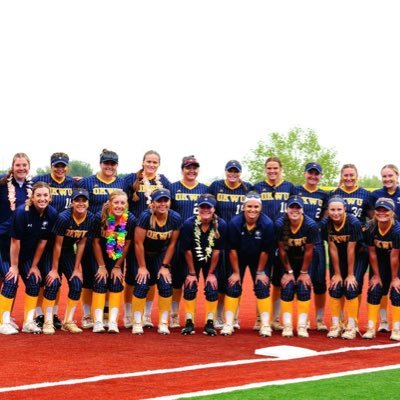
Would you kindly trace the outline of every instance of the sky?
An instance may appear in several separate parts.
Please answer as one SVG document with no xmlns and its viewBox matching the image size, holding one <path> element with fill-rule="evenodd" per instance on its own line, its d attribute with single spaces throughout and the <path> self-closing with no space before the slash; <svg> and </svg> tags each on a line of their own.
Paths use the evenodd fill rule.
<svg viewBox="0 0 400 400">
<path fill-rule="evenodd" d="M 136 172 L 140 167 L 144 152 L 153 148 L 161 154 L 161 171 L 172 181 L 180 179 L 180 164 L 183 156 L 194 154 L 202 165 L 199 180 L 204 181 L 223 175 L 225 163 L 230 159 L 242 159 L 272 132 L 286 133 L 295 127 L 315 130 L 322 146 L 336 149 L 340 164 L 351 162 L 357 165 L 360 175 L 377 175 L 385 163 L 399 164 L 400 70 L 399 44 L 400 28 L 396 1 L 345 0 L 213 1 L 132 1 L 44 1 L 22 1 L 0 2 L 0 129 L 2 145 L 0 149 L 0 169 L 9 169 L 14 152 L 26 152 L 31 158 L 32 170 L 49 165 L 51 153 L 59 151 L 67 152 L 71 159 L 86 161 L 97 171 L 99 167 L 99 155 L 104 147 L 119 153 L 119 173 Z"/>
</svg>

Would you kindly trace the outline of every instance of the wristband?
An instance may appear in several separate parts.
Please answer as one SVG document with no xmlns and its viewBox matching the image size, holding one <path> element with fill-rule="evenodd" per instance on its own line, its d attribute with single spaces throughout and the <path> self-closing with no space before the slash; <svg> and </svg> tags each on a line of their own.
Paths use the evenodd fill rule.
<svg viewBox="0 0 400 400">
<path fill-rule="evenodd" d="M 257 271 L 256 274 L 257 275 L 259 276 L 266 275 L 265 271 Z"/>
<path fill-rule="evenodd" d="M 300 274 L 304 274 L 302 275 L 308 274 L 308 271 L 300 271 Z"/>
<path fill-rule="evenodd" d="M 293 269 L 289 269 L 291 270 L 286 271 L 287 274 L 293 274 Z"/>
<path fill-rule="evenodd" d="M 170 264 L 162 263 L 161 266 L 162 267 L 169 269 L 171 269 L 171 265 Z"/>
</svg>

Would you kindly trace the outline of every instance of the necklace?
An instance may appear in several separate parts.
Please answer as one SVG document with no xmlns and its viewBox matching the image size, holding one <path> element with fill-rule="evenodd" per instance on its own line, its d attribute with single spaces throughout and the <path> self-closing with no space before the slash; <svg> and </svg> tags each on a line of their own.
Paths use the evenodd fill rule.
<svg viewBox="0 0 400 400">
<path fill-rule="evenodd" d="M 15 187 L 12 180 L 13 180 L 13 174 L 10 174 L 10 175 L 7 179 L 8 198 L 10 205 L 10 209 L 15 212 L 16 206 L 16 194 Z M 33 185 L 31 176 L 27 176 L 25 181 L 26 183 L 27 199 L 30 199 L 32 192 L 32 185 Z"/>
<path fill-rule="evenodd" d="M 152 191 L 152 186 L 148 178 L 143 175 L 143 179 L 144 191 L 145 196 L 147 200 L 146 201 L 147 206 L 149 207 L 151 203 L 151 194 L 153 190 Z M 156 188 L 155 190 L 164 188 L 163 187 L 160 179 L 160 175 L 157 173 L 154 179 L 156 184 Z"/>
<path fill-rule="evenodd" d="M 116 222 L 115 215 L 110 214 L 107 219 L 108 224 L 108 228 L 106 232 L 106 251 L 110 259 L 116 260 L 122 257 L 127 232 L 126 228 L 128 217 L 128 209 L 122 215 L 119 224 L 119 228 L 118 232 L 115 232 L 116 226 Z"/>
<path fill-rule="evenodd" d="M 201 239 L 201 219 L 198 215 L 195 220 L 194 227 L 194 234 L 195 250 L 198 261 L 203 261 L 207 262 L 210 258 L 212 253 L 213 248 L 215 245 L 214 239 L 215 237 L 215 230 L 211 227 L 210 231 L 208 235 L 208 242 L 206 248 L 203 250 L 200 239 Z"/>
</svg>

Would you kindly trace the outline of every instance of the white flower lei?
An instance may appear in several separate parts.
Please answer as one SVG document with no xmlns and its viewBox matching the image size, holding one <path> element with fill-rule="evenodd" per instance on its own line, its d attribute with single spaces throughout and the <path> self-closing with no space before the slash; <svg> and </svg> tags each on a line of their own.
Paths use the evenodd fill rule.
<svg viewBox="0 0 400 400">
<path fill-rule="evenodd" d="M 215 236 L 215 231 L 212 227 L 208 236 L 208 242 L 207 247 L 203 250 L 200 240 L 201 236 L 201 219 L 199 216 L 195 219 L 194 228 L 194 234 L 195 250 L 198 261 L 203 261 L 207 262 L 211 255 L 215 244 L 214 240 Z"/>
<path fill-rule="evenodd" d="M 15 187 L 12 181 L 13 177 L 13 174 L 10 174 L 10 175 L 7 179 L 8 199 L 10 203 L 10 209 L 15 212 L 16 206 L 16 196 Z M 28 175 L 26 178 L 26 182 L 27 198 L 30 199 L 32 192 L 32 185 L 33 185 L 32 181 L 32 177 Z"/>
<path fill-rule="evenodd" d="M 152 185 L 151 185 L 149 180 L 143 175 L 143 183 L 145 191 L 144 192 L 145 196 L 147 200 L 146 201 L 147 206 L 150 206 L 151 202 L 151 194 L 153 190 L 152 189 Z M 155 190 L 164 188 L 160 179 L 160 175 L 157 173 L 155 177 L 156 187 L 156 189 Z"/>
</svg>

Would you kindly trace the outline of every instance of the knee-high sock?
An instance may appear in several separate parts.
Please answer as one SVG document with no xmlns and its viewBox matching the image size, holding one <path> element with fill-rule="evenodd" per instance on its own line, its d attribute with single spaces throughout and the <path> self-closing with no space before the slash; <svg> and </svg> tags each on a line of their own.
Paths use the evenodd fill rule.
<svg viewBox="0 0 400 400">
<path fill-rule="evenodd" d="M 24 310 L 24 322 L 31 321 L 33 321 L 36 306 L 38 297 L 34 296 L 30 296 L 26 294 L 25 293 Z"/>
<path fill-rule="evenodd" d="M 392 322 L 393 328 L 391 329 L 398 330 L 400 329 L 400 307 L 392 305 Z"/>
<path fill-rule="evenodd" d="M 212 302 L 207 300 L 205 302 L 205 322 L 207 322 L 207 320 L 215 320 L 218 302 L 218 300 Z"/>
<path fill-rule="evenodd" d="M 136 323 L 142 323 L 142 317 L 143 317 L 146 300 L 146 298 L 137 298 L 137 297 L 133 295 L 132 300 L 132 309 L 134 321 Z"/>
<path fill-rule="evenodd" d="M 82 291 L 81 295 L 81 299 L 83 311 L 83 315 L 91 315 L 92 295 L 93 292 L 92 289 L 83 288 Z"/>
<path fill-rule="evenodd" d="M 35 313 L 37 317 L 38 316 L 43 315 L 43 309 L 42 305 L 44 297 L 44 287 L 41 287 L 39 293 L 39 295 L 37 301 Z"/>
<path fill-rule="evenodd" d="M 168 318 L 171 307 L 172 300 L 172 296 L 168 297 L 165 297 L 159 296 L 158 304 L 159 310 L 159 323 L 164 323 L 168 324 Z"/>
<path fill-rule="evenodd" d="M 149 289 L 148 293 L 146 297 L 145 310 L 145 314 L 150 316 L 152 311 L 153 304 L 155 296 L 156 289 L 156 285 L 153 285 L 149 287 Z"/>
<path fill-rule="evenodd" d="M 311 301 L 310 300 L 304 301 L 299 301 L 298 299 L 297 303 L 298 317 L 298 326 L 304 326 L 307 324 L 309 313 L 310 305 Z"/>
<path fill-rule="evenodd" d="M 358 323 L 358 297 L 355 298 L 350 300 L 346 300 L 347 311 L 348 317 L 348 325 L 351 327 L 356 327 Z"/>
<path fill-rule="evenodd" d="M 109 321 L 112 322 L 117 322 L 118 320 L 118 316 L 119 310 L 122 294 L 122 292 L 109 292 Z"/>
<path fill-rule="evenodd" d="M 53 307 L 53 314 L 58 314 L 58 308 L 61 296 L 61 290 L 58 290 L 57 293 L 54 306 Z"/>
<path fill-rule="evenodd" d="M 185 318 L 187 319 L 191 319 L 194 324 L 195 320 L 196 304 L 196 298 L 192 300 L 188 300 L 184 299 Z"/>
<path fill-rule="evenodd" d="M 325 293 L 323 294 L 314 294 L 314 301 L 316 317 L 317 320 L 322 320 L 324 319 L 325 311 L 326 299 L 326 295 Z"/>
<path fill-rule="evenodd" d="M 51 300 L 47 299 L 44 297 L 42 302 L 42 306 L 44 313 L 46 323 L 47 322 L 53 322 L 53 309 L 55 302 L 55 300 Z"/>
<path fill-rule="evenodd" d="M 387 309 L 388 307 L 388 295 L 384 295 L 386 296 L 382 296 L 379 312 L 381 322 L 382 321 L 388 321 Z"/>
<path fill-rule="evenodd" d="M 14 298 L 8 298 L 2 295 L 0 295 L 0 322 L 1 324 L 10 323 L 10 316 Z"/>
<path fill-rule="evenodd" d="M 177 288 L 173 288 L 171 311 L 171 312 L 175 314 L 179 313 L 179 305 L 181 300 L 182 294 L 182 288 L 176 289 Z"/>
<path fill-rule="evenodd" d="M 124 316 L 127 317 L 131 317 L 132 315 L 132 302 L 133 292 L 134 286 L 126 283 L 124 285 Z"/>
<path fill-rule="evenodd" d="M 258 299 L 256 300 L 257 308 L 257 314 L 260 316 L 262 325 L 269 325 L 271 315 L 272 303 L 270 295 L 269 297 L 268 297 L 264 299 Z"/>
<path fill-rule="evenodd" d="M 286 301 L 280 300 L 281 304 L 282 316 L 284 326 L 285 325 L 292 325 L 293 305 L 293 301 Z"/>
<path fill-rule="evenodd" d="M 99 293 L 93 292 L 92 299 L 92 314 L 95 321 L 99 321 L 103 322 L 104 307 L 105 305 L 106 297 L 106 293 Z"/>
<path fill-rule="evenodd" d="M 218 297 L 217 312 L 217 319 L 219 319 L 223 320 L 224 310 L 224 304 L 225 294 L 223 293 L 218 293 Z"/>
<path fill-rule="evenodd" d="M 274 286 L 272 284 L 272 299 L 273 317 L 274 319 L 278 319 L 280 318 L 281 308 L 281 303 L 280 299 L 281 289 L 280 287 Z"/>
<path fill-rule="evenodd" d="M 227 295 L 225 295 L 224 303 L 225 313 L 225 322 L 228 324 L 233 325 L 234 316 L 236 315 L 237 310 L 239 303 L 239 298 L 234 298 Z"/>
<path fill-rule="evenodd" d="M 368 328 L 372 328 L 375 329 L 378 318 L 379 310 L 380 306 L 379 304 L 375 305 L 367 303 L 367 314 L 368 324 Z"/>
<path fill-rule="evenodd" d="M 336 298 L 330 297 L 329 304 L 331 313 L 332 325 L 339 325 L 340 321 L 342 306 L 342 298 L 338 299 Z"/>
<path fill-rule="evenodd" d="M 64 322 L 69 322 L 73 321 L 74 314 L 79 300 L 73 300 L 69 298 L 67 298 L 66 311 L 65 310 Z"/>
</svg>

